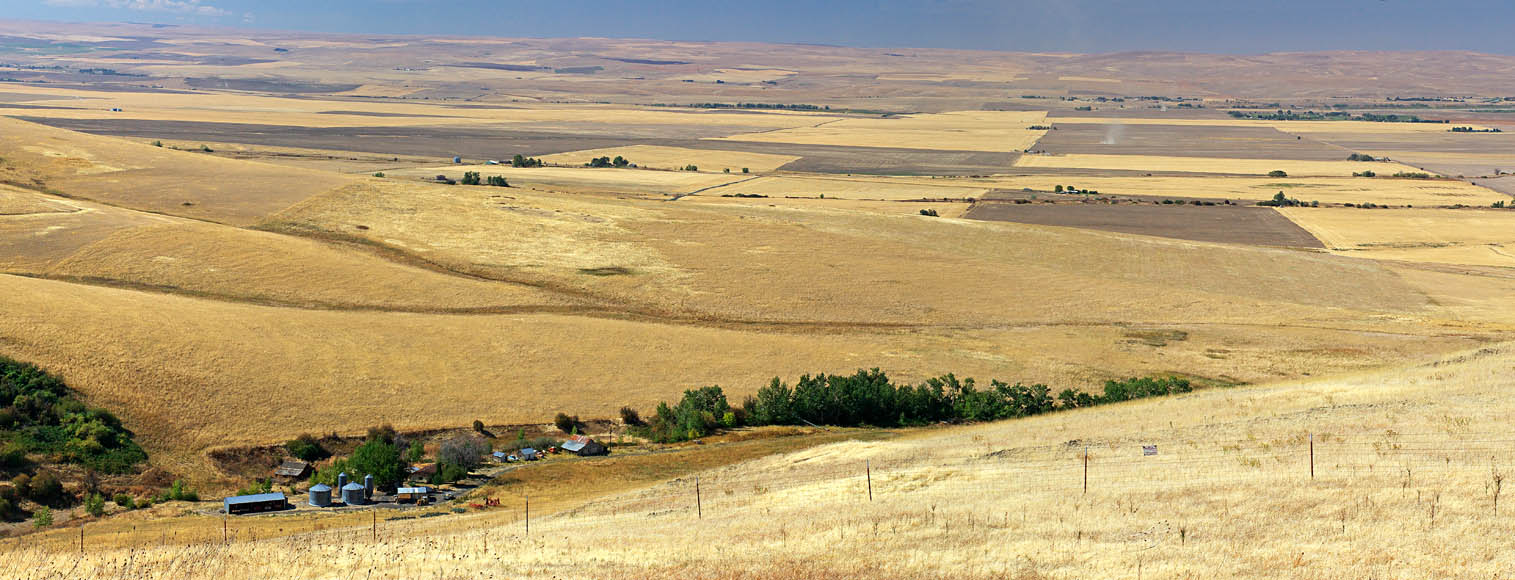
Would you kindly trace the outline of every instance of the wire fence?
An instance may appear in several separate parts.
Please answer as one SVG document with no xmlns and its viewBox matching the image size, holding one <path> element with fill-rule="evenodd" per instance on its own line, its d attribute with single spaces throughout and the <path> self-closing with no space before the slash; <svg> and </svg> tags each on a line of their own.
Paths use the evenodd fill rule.
<svg viewBox="0 0 1515 580">
<path fill-rule="evenodd" d="M 869 452 L 887 454 L 854 459 L 792 459 L 780 456 L 683 477 L 628 494 L 583 499 L 577 506 L 547 514 L 528 513 L 529 497 L 501 497 L 489 526 L 509 537 L 548 533 L 555 524 L 579 526 L 638 525 L 649 520 L 696 520 L 754 513 L 776 503 L 834 507 L 875 502 L 905 503 L 975 494 L 980 496 L 1065 497 L 1096 494 L 1102 497 L 1215 489 L 1232 485 L 1327 485 L 1363 490 L 1430 487 L 1487 498 L 1488 485 L 1502 478 L 1504 466 L 1515 466 L 1515 438 L 1503 433 L 1444 432 L 1404 433 L 1386 431 L 1377 433 L 1298 434 L 1281 440 L 1239 439 L 1074 442 L 1058 445 L 998 449 L 976 442 L 982 451 L 925 450 L 907 454 L 885 447 Z M 123 530 L 93 535 L 81 526 L 78 547 L 85 551 L 91 542 L 104 546 L 162 546 L 269 541 L 290 536 L 279 529 L 243 527 L 233 518 L 222 518 L 220 529 L 137 531 Z M 355 526 L 351 519 L 333 519 L 329 529 L 319 521 L 300 535 L 315 541 L 384 540 L 397 515 L 414 524 L 425 520 L 412 513 L 370 509 L 365 526 Z M 296 513 L 270 517 L 331 517 L 325 512 L 303 515 Z M 26 540 L 12 538 L 13 548 Z"/>
</svg>

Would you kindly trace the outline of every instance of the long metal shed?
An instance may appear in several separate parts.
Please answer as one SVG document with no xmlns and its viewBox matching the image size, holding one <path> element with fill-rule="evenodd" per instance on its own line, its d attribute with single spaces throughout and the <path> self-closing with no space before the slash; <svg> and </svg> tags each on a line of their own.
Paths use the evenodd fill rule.
<svg viewBox="0 0 1515 580">
<path fill-rule="evenodd" d="M 261 494 L 230 497 L 223 499 L 223 510 L 230 515 L 282 510 L 288 508 L 289 504 L 285 495 L 281 491 Z"/>
</svg>

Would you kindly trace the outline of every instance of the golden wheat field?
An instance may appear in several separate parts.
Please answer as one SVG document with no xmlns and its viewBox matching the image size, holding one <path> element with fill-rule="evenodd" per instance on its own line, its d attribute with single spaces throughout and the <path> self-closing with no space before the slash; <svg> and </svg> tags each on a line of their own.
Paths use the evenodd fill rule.
<svg viewBox="0 0 1515 580">
<path fill-rule="evenodd" d="M 1389 176 L 1392 172 L 1416 172 L 1416 168 L 1394 163 L 1368 162 L 1208 158 L 1200 157 L 1177 157 L 1146 155 L 1058 154 L 1023 155 L 1016 160 L 1015 167 L 1200 173 L 1265 175 L 1273 171 L 1284 171 L 1290 176 L 1313 177 L 1351 177 L 1353 173 L 1369 171 Z"/>
<path fill-rule="evenodd" d="M 1515 265 L 1515 248 L 1506 249 L 1515 239 L 1511 229 L 1515 224 L 1515 216 L 1501 209 L 1435 210 L 1425 211 L 1401 210 L 1354 210 L 1350 208 L 1305 211 L 1301 208 L 1281 208 L 1282 212 L 1293 221 L 1308 230 L 1334 252 L 1380 259 L 1510 268 Z"/>
<path fill-rule="evenodd" d="M 729 136 L 725 140 L 861 147 L 886 147 L 910 149 L 1014 152 L 1030 148 L 1046 131 L 1034 130 L 1029 127 L 1044 124 L 1046 112 L 953 111 L 944 113 L 870 119 L 818 119 L 808 126 Z"/>
<path fill-rule="evenodd" d="M 583 165 L 598 157 L 615 157 L 620 156 L 641 167 L 668 170 L 682 170 L 691 165 L 698 167 L 701 172 L 708 172 L 742 174 L 744 168 L 754 172 L 770 172 L 800 158 L 799 156 L 767 154 L 707 149 L 696 149 L 647 145 L 634 146 L 577 151 L 546 156 L 541 159 L 548 164 Z"/>
<path fill-rule="evenodd" d="M 1203 119 L 1185 118 L 1123 117 L 1090 117 L 1074 115 L 1056 115 L 1050 120 L 1060 123 L 1076 123 L 1150 125 L 1257 127 L 1273 128 L 1289 134 L 1415 134 L 1446 133 L 1449 129 L 1448 125 L 1436 123 L 1392 123 L 1361 121 L 1280 121 L 1257 119 L 1237 119 L 1219 116 Z M 1458 123 L 1462 126 L 1471 126 L 1477 129 L 1487 129 L 1486 125 Z"/>
<path fill-rule="evenodd" d="M 1184 177 L 1168 176 L 1116 177 L 1072 173 L 1056 175 L 997 175 L 984 178 L 943 180 L 936 179 L 902 178 L 923 185 L 949 184 L 1017 190 L 1027 187 L 1040 192 L 1053 191 L 1059 184 L 1067 188 L 1096 191 L 1103 195 L 1130 195 L 1156 197 L 1223 199 L 1246 203 L 1266 200 L 1281 191 L 1289 197 L 1307 202 L 1318 201 L 1323 204 L 1364 203 L 1434 207 L 1458 204 L 1471 205 L 1487 205 L 1499 200 L 1508 200 L 1509 196 L 1463 181 L 1379 178 L 1325 177 L 1274 178 L 1260 177 Z"/>
</svg>

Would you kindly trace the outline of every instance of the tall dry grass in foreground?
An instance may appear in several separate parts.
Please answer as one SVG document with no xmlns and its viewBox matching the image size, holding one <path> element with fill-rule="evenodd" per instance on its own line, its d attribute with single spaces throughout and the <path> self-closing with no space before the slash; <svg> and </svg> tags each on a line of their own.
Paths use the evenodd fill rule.
<svg viewBox="0 0 1515 580">
<path fill-rule="evenodd" d="M 674 574 L 699 578 L 921 577 L 990 578 L 1199 578 L 1223 576 L 1278 578 L 1359 578 L 1498 577 L 1515 567 L 1515 556 L 1501 539 L 1515 531 L 1515 509 L 1495 505 L 1504 475 L 1515 466 L 1515 436 L 1502 431 L 1511 405 L 1499 394 L 1512 383 L 1506 371 L 1513 348 L 1502 346 L 1395 372 L 1279 386 L 1224 390 L 986 425 L 930 431 L 905 440 L 839 443 L 700 473 L 698 485 L 691 477 L 532 519 L 528 536 L 520 497 L 505 497 L 505 507 L 488 513 L 379 522 L 376 538 L 370 524 L 274 539 L 256 539 L 235 531 L 229 539 L 145 537 L 135 546 L 79 553 L 68 531 L 4 543 L 3 575 L 16 578 L 111 577 L 479 578 L 484 577 L 635 578 Z M 1082 492 L 1085 448 L 1090 454 L 1087 494 Z M 1141 445 L 1158 445 L 1158 456 L 1142 457 Z M 1315 480 L 1310 477 L 1310 442 L 1315 442 Z"/>
</svg>

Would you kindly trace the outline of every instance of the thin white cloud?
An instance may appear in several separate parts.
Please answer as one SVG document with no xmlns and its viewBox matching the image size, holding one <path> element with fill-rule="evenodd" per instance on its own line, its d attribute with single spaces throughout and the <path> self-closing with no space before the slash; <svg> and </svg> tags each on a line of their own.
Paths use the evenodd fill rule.
<svg viewBox="0 0 1515 580">
<path fill-rule="evenodd" d="M 206 4 L 201 0 L 42 0 L 45 5 L 61 7 L 86 7 L 103 6 L 109 8 L 148 12 L 163 12 L 213 17 L 219 17 L 228 15 L 227 11 L 212 5 Z"/>
</svg>

